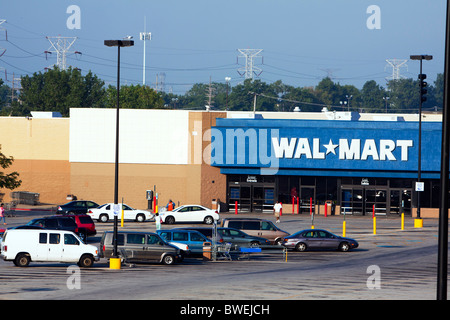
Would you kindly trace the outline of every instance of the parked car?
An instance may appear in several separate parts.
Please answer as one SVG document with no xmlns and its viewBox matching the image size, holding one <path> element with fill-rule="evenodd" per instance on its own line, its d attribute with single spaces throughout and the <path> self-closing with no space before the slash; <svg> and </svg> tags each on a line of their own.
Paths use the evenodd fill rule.
<svg viewBox="0 0 450 320">
<path fill-rule="evenodd" d="M 78 214 L 80 215 L 63 215 L 64 217 L 68 217 L 74 220 L 78 227 L 78 233 L 82 238 L 83 240 L 87 239 L 88 236 L 92 236 L 96 235 L 97 231 L 96 232 L 95 224 L 91 217 L 88 215 L 82 214 Z"/>
<path fill-rule="evenodd" d="M 32 227 L 35 226 L 41 227 L 46 229 L 57 230 L 64 230 L 73 232 L 78 234 L 78 227 L 76 223 L 73 219 L 69 217 L 59 216 L 54 216 L 50 217 L 46 217 L 34 219 L 28 222 L 27 225 Z"/>
<path fill-rule="evenodd" d="M 231 243 L 233 247 L 239 246 L 246 247 L 251 246 L 270 245 L 270 241 L 268 239 L 249 235 L 242 231 L 233 228 L 217 227 L 217 233 L 216 238 L 218 242 L 223 243 Z M 199 232 L 206 236 L 210 240 L 212 239 L 214 230 L 213 227 L 184 227 L 177 229 L 186 230 L 194 230 Z"/>
<path fill-rule="evenodd" d="M 96 202 L 87 200 L 74 200 L 62 205 L 58 206 L 56 214 L 85 214 L 87 213 L 89 209 L 96 208 L 99 206 Z"/>
<path fill-rule="evenodd" d="M 232 245 L 237 245 L 243 247 L 258 247 L 261 245 L 269 245 L 271 244 L 269 240 L 265 238 L 261 237 L 252 236 L 240 230 L 232 228 L 218 227 L 216 232 L 222 237 L 223 241 L 228 243 L 232 243 Z"/>
<path fill-rule="evenodd" d="M 265 238 L 269 240 L 272 244 L 276 244 L 280 245 L 282 243 L 282 239 L 290 234 L 280 229 L 272 223 L 274 222 L 268 220 L 255 218 L 226 218 L 222 220 L 221 227 L 225 227 L 237 229 L 242 231 L 250 235 Z"/>
<path fill-rule="evenodd" d="M 90 209 L 87 214 L 93 219 L 95 219 L 101 222 L 106 222 L 110 220 L 110 219 L 114 219 L 114 203 L 108 203 L 100 206 L 96 208 Z M 123 203 L 124 219 L 127 220 L 134 220 L 138 222 L 142 222 L 153 219 L 154 215 L 148 211 L 143 210 L 135 209 Z M 118 218 L 121 219 L 121 210 L 120 208 L 121 204 L 119 204 L 119 211 Z"/>
<path fill-rule="evenodd" d="M 178 222 L 193 222 L 200 223 L 213 224 L 214 220 L 219 221 L 219 215 L 217 210 L 212 210 L 200 205 L 184 205 L 177 208 L 172 211 L 163 211 L 159 213 L 160 216 L 163 223 L 172 224 Z"/>
<path fill-rule="evenodd" d="M 129 262 L 139 263 L 154 262 L 170 265 L 182 260 L 180 249 L 175 246 L 168 243 L 162 239 L 158 234 L 146 232 L 130 231 L 120 231 L 117 235 L 118 254 L 125 260 Z M 109 231 L 103 234 L 100 244 L 100 249 L 99 256 L 103 258 L 109 258 L 113 257 L 113 252 L 114 248 L 113 241 L 113 232 Z"/>
<path fill-rule="evenodd" d="M 175 229 L 180 230 L 194 230 L 199 232 L 205 236 L 211 241 L 213 237 L 213 233 L 214 227 L 212 226 L 208 226 L 204 227 L 200 226 L 191 226 L 189 227 L 180 227 Z M 217 233 L 216 236 L 216 241 L 223 244 L 224 240 L 221 235 Z"/>
<path fill-rule="evenodd" d="M 169 230 L 157 230 L 157 232 L 161 237 L 161 238 L 170 243 L 174 242 L 183 243 L 189 246 L 190 250 L 192 254 L 203 254 L 203 246 L 204 242 L 210 242 L 210 240 L 202 234 L 196 231 L 192 230 L 171 229 Z"/>
<path fill-rule="evenodd" d="M 1 256 L 6 261 L 13 261 L 16 266 L 24 267 L 28 266 L 30 262 L 49 262 L 76 263 L 81 267 L 91 267 L 95 261 L 98 261 L 98 250 L 96 246 L 84 244 L 78 236 L 72 232 L 60 230 L 54 230 L 12 229 L 5 232 L 1 247 Z"/>
<path fill-rule="evenodd" d="M 356 240 L 335 235 L 325 230 L 317 229 L 307 229 L 298 232 L 292 235 L 285 237 L 283 241 L 283 246 L 290 249 L 294 249 L 298 251 L 303 251 L 317 249 L 330 249 L 339 250 L 345 252 L 358 247 L 359 245 Z"/>
</svg>

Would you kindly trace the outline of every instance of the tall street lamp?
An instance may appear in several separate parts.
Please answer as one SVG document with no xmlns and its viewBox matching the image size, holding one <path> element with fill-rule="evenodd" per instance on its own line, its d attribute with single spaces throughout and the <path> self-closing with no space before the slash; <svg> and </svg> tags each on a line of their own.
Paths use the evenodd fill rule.
<svg viewBox="0 0 450 320">
<path fill-rule="evenodd" d="M 113 242 L 114 248 L 113 253 L 113 257 L 117 259 L 118 258 L 117 245 L 117 229 L 119 208 L 118 203 L 118 181 L 119 147 L 119 102 L 120 80 L 120 47 L 129 47 L 134 45 L 134 40 L 105 40 L 103 45 L 110 47 L 118 47 L 118 56 L 117 79 L 117 98 L 116 121 L 116 137 L 115 160 L 115 170 L 114 193 L 114 227 Z M 120 269 L 120 262 L 119 267 Z"/>
<path fill-rule="evenodd" d="M 418 181 L 416 185 L 417 197 L 417 218 L 419 219 L 421 218 L 420 213 L 420 192 L 423 191 L 421 180 L 421 137 L 422 129 L 421 131 L 422 121 L 422 115 L 421 117 L 422 109 L 422 104 L 426 99 L 425 94 L 428 92 L 425 88 L 427 84 L 424 80 L 426 79 L 426 75 L 422 73 L 422 60 L 432 60 L 433 56 L 431 55 L 411 55 L 410 58 L 412 60 L 420 60 L 420 72 L 418 77 L 419 79 L 420 89 L 419 112 L 419 130 L 418 153 Z"/>
</svg>

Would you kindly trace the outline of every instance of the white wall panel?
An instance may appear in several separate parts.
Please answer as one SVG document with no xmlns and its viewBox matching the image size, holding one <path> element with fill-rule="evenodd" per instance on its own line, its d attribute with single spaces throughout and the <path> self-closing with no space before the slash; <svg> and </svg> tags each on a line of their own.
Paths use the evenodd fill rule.
<svg viewBox="0 0 450 320">
<path fill-rule="evenodd" d="M 188 139 L 189 111 L 175 110 L 158 110 L 120 109 L 120 116 L 119 163 L 167 164 L 188 164 Z M 69 156 L 70 162 L 78 162 L 113 163 L 115 155 L 115 139 L 116 109 L 74 108 L 70 110 L 70 152 Z"/>
</svg>

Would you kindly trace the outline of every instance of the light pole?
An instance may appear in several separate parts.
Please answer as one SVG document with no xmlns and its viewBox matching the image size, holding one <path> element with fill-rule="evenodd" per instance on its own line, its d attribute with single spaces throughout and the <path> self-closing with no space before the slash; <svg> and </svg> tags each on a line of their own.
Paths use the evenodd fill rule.
<svg viewBox="0 0 450 320">
<path fill-rule="evenodd" d="M 117 97 L 116 120 L 116 136 L 115 159 L 115 169 L 114 192 L 114 226 L 113 243 L 114 247 L 113 254 L 114 258 L 118 258 L 117 245 L 117 234 L 118 212 L 118 180 L 119 146 L 119 103 L 120 81 L 120 48 L 125 47 L 134 46 L 134 40 L 105 40 L 103 45 L 110 47 L 118 47 L 118 56 L 117 79 Z M 119 266 L 120 269 L 120 263 Z"/>
<path fill-rule="evenodd" d="M 417 197 L 417 218 L 420 219 L 420 193 L 422 189 L 419 185 L 421 181 L 421 149 L 422 119 L 421 115 L 422 111 L 422 105 L 425 100 L 426 102 L 426 98 L 424 95 L 428 92 L 425 88 L 427 84 L 424 80 L 426 79 L 426 75 L 422 73 L 422 60 L 432 60 L 433 56 L 431 55 L 411 55 L 410 58 L 412 60 L 420 60 L 420 72 L 418 77 L 420 82 L 420 88 L 419 111 L 419 120 L 418 153 L 418 180 L 416 185 Z"/>
</svg>

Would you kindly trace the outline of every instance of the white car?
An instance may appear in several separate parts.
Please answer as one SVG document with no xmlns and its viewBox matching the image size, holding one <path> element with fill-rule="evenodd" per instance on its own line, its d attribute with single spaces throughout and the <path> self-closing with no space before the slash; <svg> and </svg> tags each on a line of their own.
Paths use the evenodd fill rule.
<svg viewBox="0 0 450 320">
<path fill-rule="evenodd" d="M 100 206 L 94 209 L 89 209 L 87 213 L 92 219 L 96 219 L 100 222 L 106 222 L 110 220 L 110 219 L 114 219 L 114 203 L 108 203 Z M 135 209 L 123 203 L 124 220 L 134 220 L 138 222 L 142 222 L 153 219 L 154 215 L 148 211 Z M 122 213 L 121 204 L 118 204 L 118 218 L 120 221 Z"/>
<path fill-rule="evenodd" d="M 217 210 L 212 210 L 200 205 L 184 205 L 177 208 L 172 211 L 164 211 L 159 214 L 163 223 L 172 224 L 176 222 L 196 222 L 209 224 L 213 224 L 214 220 L 219 221 L 219 215 Z"/>
</svg>

